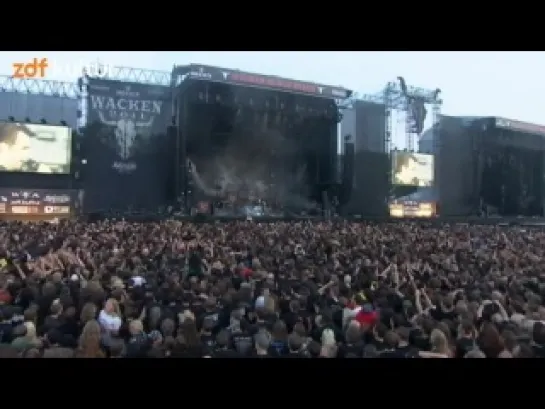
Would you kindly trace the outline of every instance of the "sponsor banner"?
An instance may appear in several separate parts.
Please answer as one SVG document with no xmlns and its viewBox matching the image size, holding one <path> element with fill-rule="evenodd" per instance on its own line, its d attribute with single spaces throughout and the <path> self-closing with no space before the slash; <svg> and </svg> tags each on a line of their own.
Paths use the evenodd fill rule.
<svg viewBox="0 0 545 409">
<path fill-rule="evenodd" d="M 395 217 L 424 218 L 436 217 L 436 204 L 433 202 L 424 202 L 404 201 L 402 202 L 394 202 L 389 204 L 390 216 Z"/>
<path fill-rule="evenodd" d="M 258 74 L 210 66 L 192 64 L 188 66 L 176 67 L 174 73 L 177 84 L 189 79 L 212 81 L 263 88 L 279 90 L 327 98 L 340 99 L 347 99 L 352 93 L 351 91 L 340 87 L 336 87 L 320 84 L 283 78 L 270 75 Z"/>
<path fill-rule="evenodd" d="M 28 189 L 0 188 L 0 215 L 4 214 L 49 215 L 67 215 L 71 213 L 74 206 L 75 191 L 71 190 L 57 189 Z"/>
<path fill-rule="evenodd" d="M 433 186 L 434 178 L 434 155 L 414 153 L 399 151 L 394 151 L 392 154 L 392 166 L 393 184 L 406 186 L 429 187 Z"/>
<path fill-rule="evenodd" d="M 526 122 L 498 117 L 495 120 L 496 127 L 508 129 L 516 131 L 529 133 L 541 135 L 545 135 L 545 125 L 534 124 Z"/>
<path fill-rule="evenodd" d="M 70 174 L 72 131 L 69 127 L 37 124 L 31 124 L 15 122 L 0 122 L 0 171 L 51 174 Z"/>
<path fill-rule="evenodd" d="M 166 131 L 170 118 L 170 88 L 163 86 L 123 82 L 110 80 L 90 79 L 88 86 L 87 123 L 82 145 L 86 153 L 87 167 L 85 182 L 87 212 L 110 209 L 125 210 L 130 207 L 144 209 L 154 208 L 162 204 L 166 183 L 166 171 L 175 153 L 165 147 L 167 143 Z"/>
</svg>

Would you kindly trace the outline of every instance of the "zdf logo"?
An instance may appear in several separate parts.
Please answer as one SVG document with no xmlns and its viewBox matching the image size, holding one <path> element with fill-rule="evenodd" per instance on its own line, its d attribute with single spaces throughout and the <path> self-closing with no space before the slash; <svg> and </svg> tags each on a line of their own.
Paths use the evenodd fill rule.
<svg viewBox="0 0 545 409">
<path fill-rule="evenodd" d="M 13 78 L 42 78 L 46 76 L 46 71 L 49 66 L 47 58 L 38 59 L 34 58 L 31 62 L 23 63 L 17 62 L 13 64 Z"/>
<path fill-rule="evenodd" d="M 40 79 L 44 78 L 58 80 L 74 80 L 84 74 L 96 78 L 107 78 L 112 72 L 112 66 L 98 62 L 94 62 L 76 61 L 64 64 L 47 58 L 35 58 L 26 62 L 16 62 L 12 64 L 13 68 L 13 77 L 27 79 Z"/>
</svg>

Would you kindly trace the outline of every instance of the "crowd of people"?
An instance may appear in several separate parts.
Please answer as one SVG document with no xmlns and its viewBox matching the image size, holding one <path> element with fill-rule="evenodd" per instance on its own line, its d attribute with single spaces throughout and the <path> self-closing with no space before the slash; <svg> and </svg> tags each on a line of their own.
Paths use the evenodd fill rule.
<svg viewBox="0 0 545 409">
<path fill-rule="evenodd" d="M 325 221 L 198 223 L 175 221 L 135 223 L 105 219 L 99 222 L 61 221 L 57 223 L 2 222 L 0 229 L 0 356 L 30 358 L 461 358 L 545 358 L 545 232 L 515 227 L 397 223 L 368 224 L 343 221 Z"/>
</svg>

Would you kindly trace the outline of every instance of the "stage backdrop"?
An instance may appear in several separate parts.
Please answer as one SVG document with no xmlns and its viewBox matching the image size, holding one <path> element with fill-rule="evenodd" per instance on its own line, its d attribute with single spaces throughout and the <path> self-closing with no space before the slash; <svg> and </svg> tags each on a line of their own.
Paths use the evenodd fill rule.
<svg viewBox="0 0 545 409">
<path fill-rule="evenodd" d="M 170 104 L 170 92 L 168 87 L 108 80 L 90 79 L 88 84 L 87 125 L 82 143 L 83 157 L 87 159 L 87 164 L 82 174 L 85 196 L 85 211 L 141 209 L 151 210 L 165 204 L 170 157 L 173 153 L 167 144 L 166 129 L 171 115 Z"/>
</svg>

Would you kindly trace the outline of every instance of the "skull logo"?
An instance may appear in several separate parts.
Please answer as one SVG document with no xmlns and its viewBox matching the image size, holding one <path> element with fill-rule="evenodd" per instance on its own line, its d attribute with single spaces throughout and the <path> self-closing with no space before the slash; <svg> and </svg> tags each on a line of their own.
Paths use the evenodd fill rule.
<svg viewBox="0 0 545 409">
<path fill-rule="evenodd" d="M 134 121 L 130 119 L 108 120 L 104 117 L 103 112 L 98 113 L 100 119 L 104 124 L 115 127 L 114 133 L 116 149 L 120 157 L 124 160 L 130 158 L 133 152 L 133 148 L 135 144 L 137 132 L 139 128 L 145 128 L 151 126 L 154 118 L 152 117 L 147 121 L 142 122 Z"/>
</svg>

